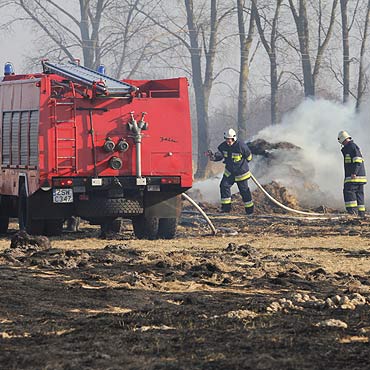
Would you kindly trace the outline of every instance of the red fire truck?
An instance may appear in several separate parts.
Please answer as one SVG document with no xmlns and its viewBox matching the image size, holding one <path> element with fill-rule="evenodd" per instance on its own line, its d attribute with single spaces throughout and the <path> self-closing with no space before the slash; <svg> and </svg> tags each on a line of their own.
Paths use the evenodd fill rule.
<svg viewBox="0 0 370 370">
<path fill-rule="evenodd" d="M 58 63 L 42 61 L 43 69 L 41 73 L 20 75 L 14 74 L 11 64 L 7 63 L 4 69 L 4 76 L 0 84 L 0 119 L 1 139 L 0 161 L 1 165 L 0 182 L 0 233 L 6 233 L 10 217 L 18 217 L 20 228 L 31 234 L 60 235 L 64 220 L 72 216 L 78 216 L 96 225 L 108 225 L 118 218 L 131 218 L 136 238 L 174 238 L 181 205 L 181 194 L 192 186 L 192 160 L 191 127 L 188 94 L 188 82 L 186 78 L 177 78 L 162 80 L 130 80 L 120 81 L 109 77 L 102 71 L 95 71 L 81 66 L 78 62 Z"/>
</svg>

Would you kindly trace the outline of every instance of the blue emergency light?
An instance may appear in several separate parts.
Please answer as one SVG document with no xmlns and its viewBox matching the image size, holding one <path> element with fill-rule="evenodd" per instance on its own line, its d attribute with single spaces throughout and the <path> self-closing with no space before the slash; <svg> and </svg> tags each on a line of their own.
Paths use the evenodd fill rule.
<svg viewBox="0 0 370 370">
<path fill-rule="evenodd" d="M 101 66 L 100 64 L 97 70 L 98 73 L 106 75 L 105 74 L 106 70 L 105 69 L 105 65 L 101 64 Z"/>
<path fill-rule="evenodd" d="M 5 62 L 4 69 L 4 75 L 10 75 L 14 74 L 14 69 L 12 63 L 8 62 L 6 64 Z"/>
</svg>

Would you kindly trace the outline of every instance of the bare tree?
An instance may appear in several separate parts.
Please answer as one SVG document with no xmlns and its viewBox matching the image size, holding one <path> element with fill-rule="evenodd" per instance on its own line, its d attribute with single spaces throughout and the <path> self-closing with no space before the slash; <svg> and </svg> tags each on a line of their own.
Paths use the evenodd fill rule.
<svg viewBox="0 0 370 370">
<path fill-rule="evenodd" d="M 56 47 L 63 51 L 64 55 L 68 58 L 74 60 L 74 51 L 79 48 L 82 50 L 84 64 L 88 67 L 93 68 L 100 64 L 100 33 L 102 16 L 110 4 L 111 0 L 98 0 L 93 4 L 88 0 L 79 0 L 78 17 L 75 9 L 66 10 L 65 7 L 52 0 L 13 0 L 11 3 L 21 9 L 27 15 L 27 19 L 32 21 L 52 42 Z M 18 19 L 25 19 L 22 16 Z"/>
<path fill-rule="evenodd" d="M 349 45 L 349 37 L 348 14 L 348 10 L 347 8 L 348 4 L 348 0 L 340 0 L 341 13 L 342 23 L 342 33 L 343 55 L 343 102 L 347 102 L 349 98 L 350 92 L 350 68 Z"/>
<path fill-rule="evenodd" d="M 289 0 L 290 8 L 296 25 L 299 41 L 299 49 L 301 57 L 304 87 L 304 92 L 306 97 L 315 96 L 315 84 L 321 65 L 323 56 L 332 34 L 338 0 L 333 0 L 330 21 L 325 35 L 322 41 L 319 33 L 316 57 L 313 70 L 312 65 L 310 51 L 310 46 L 309 25 L 306 0 L 298 0 L 298 11 L 293 1 L 294 0 Z M 321 10 L 322 4 L 320 0 L 318 4 L 319 8 L 318 28 L 320 32 L 323 29 L 322 14 Z M 340 0 L 344 2 L 348 0 Z"/>
<path fill-rule="evenodd" d="M 172 40 L 177 40 L 189 52 L 191 67 L 191 74 L 194 90 L 197 121 L 197 136 L 198 142 L 197 165 L 196 178 L 203 178 L 209 173 L 209 162 L 207 158 L 204 154 L 210 145 L 208 108 L 210 95 L 215 78 L 214 67 L 216 55 L 216 51 L 219 43 L 217 39 L 220 25 L 225 18 L 231 13 L 231 9 L 226 7 L 222 14 L 219 14 L 219 6 L 217 0 L 212 0 L 195 4 L 195 8 L 193 0 L 182 0 L 183 6 L 179 12 L 184 11 L 186 19 L 185 24 L 182 24 L 180 19 L 176 24 L 176 18 L 167 14 L 165 8 L 160 8 L 160 14 L 148 14 L 142 9 L 138 9 L 151 19 L 154 24 L 164 30 Z"/>
<path fill-rule="evenodd" d="M 109 12 L 106 12 L 104 31 L 105 36 L 101 50 L 101 56 L 110 61 L 112 70 L 116 78 L 126 77 L 131 78 L 141 70 L 142 75 L 144 72 L 142 66 L 148 65 L 153 58 L 165 52 L 167 48 L 159 43 L 160 37 L 156 32 L 150 19 L 143 15 L 137 8 L 146 9 L 149 13 L 152 6 L 151 1 L 141 0 L 113 0 Z"/>
<path fill-rule="evenodd" d="M 370 13 L 370 0 L 368 0 L 367 8 L 365 13 L 365 17 L 364 28 L 362 38 L 360 53 L 359 69 L 358 76 L 357 94 L 356 101 L 356 109 L 359 110 L 365 90 L 365 78 L 364 61 L 364 57 L 366 49 L 366 45 L 368 34 L 369 23 Z"/>
<path fill-rule="evenodd" d="M 351 1 L 345 0 L 340 0 L 341 22 L 341 41 L 342 45 L 341 62 L 341 67 L 335 66 L 335 61 L 333 64 L 332 57 L 330 63 L 330 69 L 336 79 L 340 84 L 342 86 L 343 102 L 348 102 L 351 96 L 356 99 L 357 99 L 356 95 L 351 87 L 351 83 L 353 83 L 353 77 L 351 81 L 351 75 L 356 62 L 358 61 L 358 58 L 350 55 L 350 48 L 356 48 L 362 32 L 361 26 L 353 32 L 353 26 L 356 25 L 362 24 L 358 15 L 362 9 L 362 5 L 366 2 L 366 10 L 363 11 L 367 14 L 367 0 L 355 0 Z M 365 40 L 361 40 L 366 43 L 366 37 Z M 333 59 L 335 60 L 335 55 Z"/>
<path fill-rule="evenodd" d="M 145 0 L 80 0 L 74 4 L 72 8 L 65 7 L 57 1 L 51 0 L 7 0 L 6 5 L 18 10 L 18 14 L 10 23 L 21 21 L 29 21 L 35 28 L 43 41 L 40 50 L 44 52 L 43 56 L 53 59 L 62 60 L 67 58 L 71 60 L 82 54 L 84 66 L 94 69 L 103 62 L 108 62 L 112 60 L 112 72 L 118 79 L 124 72 L 127 78 L 137 71 L 140 65 L 154 54 L 159 53 L 151 47 L 155 35 L 148 31 L 149 24 L 136 9 Z"/>
<path fill-rule="evenodd" d="M 270 63 L 270 82 L 271 102 L 270 106 L 271 112 L 271 123 L 276 125 L 278 118 L 277 116 L 278 112 L 278 92 L 279 80 L 277 66 L 277 54 L 276 50 L 277 32 L 277 28 L 281 5 L 283 0 L 277 0 L 276 3 L 273 17 L 272 22 L 266 20 L 266 24 L 271 24 L 270 38 L 270 42 L 267 41 L 265 34 L 265 29 L 262 27 L 261 18 L 257 5 L 257 0 L 252 0 L 253 6 L 252 8 L 254 11 L 257 27 L 260 37 L 262 43 L 268 55 Z"/>
<path fill-rule="evenodd" d="M 323 17 L 322 0 L 319 0 L 318 5 L 318 25 L 317 46 L 317 50 L 316 57 L 314 65 L 313 74 L 313 80 L 315 86 L 317 80 L 322 63 L 324 53 L 328 46 L 330 39 L 332 35 L 336 17 L 336 11 L 338 3 L 338 0 L 332 0 L 332 3 L 330 16 L 329 23 L 326 30 L 325 29 Z"/>
<path fill-rule="evenodd" d="M 298 12 L 293 2 L 293 0 L 289 0 L 290 9 L 293 15 L 297 30 L 298 35 L 301 58 L 303 76 L 304 84 L 304 92 L 306 97 L 315 95 L 314 84 L 312 73 L 312 69 L 309 46 L 309 31 L 306 4 L 306 0 L 299 0 Z"/>
<path fill-rule="evenodd" d="M 237 0 L 237 7 L 238 23 L 240 46 L 240 65 L 239 82 L 238 105 L 238 135 L 244 142 L 247 138 L 247 84 L 249 77 L 249 62 L 250 64 L 249 56 L 253 40 L 254 28 L 254 11 L 250 10 L 248 32 L 246 32 L 244 14 L 246 14 L 245 4 L 245 0 Z"/>
</svg>

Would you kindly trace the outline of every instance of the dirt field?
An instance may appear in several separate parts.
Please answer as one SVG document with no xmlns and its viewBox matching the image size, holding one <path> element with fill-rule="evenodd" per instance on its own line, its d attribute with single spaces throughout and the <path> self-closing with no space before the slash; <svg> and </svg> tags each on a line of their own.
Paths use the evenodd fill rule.
<svg viewBox="0 0 370 370">
<path fill-rule="evenodd" d="M 152 369 L 224 369 L 352 369 L 369 369 L 370 305 L 370 221 L 355 219 L 310 220 L 283 215 L 258 215 L 254 216 L 213 214 L 210 218 L 221 231 L 218 236 L 211 236 L 209 227 L 196 214 L 184 213 L 176 240 L 143 241 L 134 239 L 131 226 L 126 223 L 120 233 L 101 239 L 97 228 L 84 223 L 79 233 L 65 233 L 59 238 L 41 239 L 35 244 L 10 248 L 11 239 L 17 231 L 14 224 L 7 236 L 0 239 L 0 366 L 1 370 L 20 369 L 50 370 L 67 369 Z"/>
</svg>

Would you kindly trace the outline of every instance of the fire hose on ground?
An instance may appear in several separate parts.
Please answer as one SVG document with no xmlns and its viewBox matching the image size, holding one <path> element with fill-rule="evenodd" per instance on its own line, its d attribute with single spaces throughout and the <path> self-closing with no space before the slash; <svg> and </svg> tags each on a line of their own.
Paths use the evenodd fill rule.
<svg viewBox="0 0 370 370">
<path fill-rule="evenodd" d="M 187 194 L 183 193 L 182 194 L 183 198 L 187 200 L 200 212 L 207 222 L 212 230 L 213 234 L 216 235 L 217 231 L 213 224 L 209 218 L 199 205 L 190 197 Z"/>
<path fill-rule="evenodd" d="M 262 186 L 253 175 L 254 174 L 251 174 L 251 178 L 256 185 L 267 197 L 269 199 L 274 203 L 280 207 L 288 211 L 299 214 L 310 216 L 325 216 L 325 215 L 321 213 L 317 213 L 301 211 L 293 209 L 284 205 L 272 197 Z"/>
<path fill-rule="evenodd" d="M 311 216 L 326 217 L 326 215 L 321 213 L 309 212 L 302 211 L 296 210 L 287 206 L 286 206 L 275 199 L 268 193 L 253 175 L 254 174 L 251 174 L 251 178 L 256 185 L 264 194 L 267 198 L 280 207 L 290 212 L 291 212 L 307 216 Z M 217 230 L 210 219 L 202 209 L 191 197 L 184 193 L 182 195 L 184 199 L 190 202 L 201 214 L 207 222 L 215 236 L 217 234 Z"/>
</svg>

